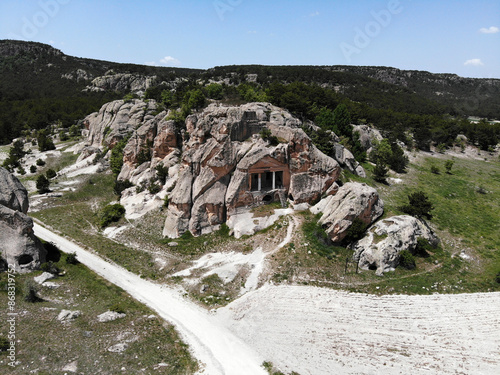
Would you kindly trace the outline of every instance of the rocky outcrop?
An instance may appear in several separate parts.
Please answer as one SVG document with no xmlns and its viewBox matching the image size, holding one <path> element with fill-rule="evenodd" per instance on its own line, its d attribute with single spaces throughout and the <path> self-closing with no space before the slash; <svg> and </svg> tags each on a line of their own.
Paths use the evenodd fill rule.
<svg viewBox="0 0 500 375">
<path fill-rule="evenodd" d="M 404 250 L 412 251 L 416 248 L 418 239 L 422 238 L 428 241 L 431 245 L 436 246 L 439 244 L 439 240 L 431 229 L 424 221 L 411 216 L 403 215 L 381 220 L 368 229 L 366 236 L 354 245 L 354 259 L 359 262 L 359 266 L 364 269 L 376 269 L 376 273 L 380 275 L 384 272 L 393 271 L 398 264 L 399 260 L 399 253 Z"/>
<path fill-rule="evenodd" d="M 369 152 L 373 146 L 374 142 L 381 141 L 383 137 L 380 132 L 376 129 L 367 125 L 354 125 L 353 128 L 353 132 L 357 132 L 359 135 L 359 140 L 363 149 Z"/>
<path fill-rule="evenodd" d="M 345 237 L 353 221 L 357 218 L 364 222 L 366 225 L 370 225 L 383 214 L 383 202 L 379 197 L 378 192 L 373 188 L 365 184 L 357 183 L 347 183 L 338 189 L 337 193 L 322 200 L 316 205 L 310 208 L 314 214 L 323 213 L 319 221 L 333 243 L 340 243 Z"/>
<path fill-rule="evenodd" d="M 141 94 L 145 92 L 150 87 L 159 83 L 156 76 L 143 76 L 135 74 L 128 74 L 121 73 L 117 74 L 109 74 L 95 78 L 87 88 L 88 91 L 96 92 L 103 91 L 131 92 Z"/>
<path fill-rule="evenodd" d="M 126 102 L 121 100 L 104 105 L 100 111 L 87 117 L 85 123 L 88 129 L 88 149 L 95 153 L 95 148 L 112 149 L 123 138 L 129 139 L 123 150 L 123 165 L 118 180 L 128 180 L 137 186 L 147 185 L 158 177 L 157 166 L 168 169 L 168 176 L 159 193 L 153 193 L 154 197 L 145 192 L 141 202 L 149 201 L 155 204 L 140 205 L 149 209 L 162 204 L 164 196 L 168 195 L 168 207 L 164 230 L 164 236 L 176 238 L 188 230 L 197 235 L 215 230 L 239 210 L 274 201 L 284 204 L 289 200 L 295 204 L 316 202 L 324 196 L 337 192 L 335 182 L 341 170 L 338 162 L 319 151 L 301 128 L 302 122 L 286 111 L 267 103 L 251 103 L 236 107 L 223 106 L 212 104 L 199 113 L 188 116 L 184 125 L 169 120 L 166 112 L 156 113 L 156 102 L 135 100 Z M 134 197 L 135 187 L 122 193 L 122 205 L 129 201 L 131 207 L 138 202 Z M 265 128 L 269 134 L 263 138 L 260 132 Z"/>
<path fill-rule="evenodd" d="M 187 230 L 196 235 L 212 231 L 242 208 L 250 207 L 271 201 L 292 200 L 297 203 L 314 201 L 326 193 L 336 180 L 340 171 L 338 163 L 317 150 L 305 133 L 299 127 L 301 122 L 282 109 L 266 103 L 252 103 L 237 107 L 223 107 L 212 105 L 199 114 L 191 116 L 186 121 L 187 132 L 191 135 L 189 141 L 184 144 L 182 164 L 177 184 L 171 196 L 163 235 L 173 238 L 177 237 Z M 265 127 L 280 143 L 272 145 L 258 134 Z"/>
<path fill-rule="evenodd" d="M 118 100 L 106 104 L 97 112 L 90 115 L 85 118 L 84 123 L 89 132 L 88 137 L 88 146 L 100 148 L 105 147 L 112 148 L 122 139 L 131 134 L 146 122 L 154 118 L 157 107 L 155 100 L 147 102 L 139 100 Z M 164 118 L 167 113 L 163 113 Z"/>
<path fill-rule="evenodd" d="M 5 169 L 0 167 L 0 225 L 1 263 L 0 267 L 4 267 L 10 265 L 20 272 L 25 272 L 38 268 L 45 260 L 46 252 L 41 243 L 35 236 L 33 232 L 33 222 L 31 218 L 26 215 L 29 206 L 28 199 L 28 195 L 26 190 L 16 177 L 11 174 Z"/>
</svg>

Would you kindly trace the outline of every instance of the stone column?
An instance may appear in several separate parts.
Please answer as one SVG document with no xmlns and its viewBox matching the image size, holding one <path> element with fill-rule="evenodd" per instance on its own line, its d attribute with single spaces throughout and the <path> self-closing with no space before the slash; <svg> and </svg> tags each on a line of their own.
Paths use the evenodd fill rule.
<svg viewBox="0 0 500 375">
<path fill-rule="evenodd" d="M 261 173 L 259 173 L 258 176 L 258 191 L 261 191 L 262 189 Z"/>
<path fill-rule="evenodd" d="M 273 171 L 272 182 L 272 190 L 275 190 L 276 188 L 276 172 Z"/>
</svg>

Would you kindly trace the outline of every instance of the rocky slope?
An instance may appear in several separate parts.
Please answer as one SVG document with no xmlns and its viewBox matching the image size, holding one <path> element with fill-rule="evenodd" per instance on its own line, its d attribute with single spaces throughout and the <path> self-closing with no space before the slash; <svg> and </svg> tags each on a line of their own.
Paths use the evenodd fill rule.
<svg viewBox="0 0 500 375">
<path fill-rule="evenodd" d="M 0 167 L 0 232 L 1 254 L 0 269 L 4 268 L 8 265 L 13 267 L 19 272 L 25 272 L 38 268 L 45 260 L 46 252 L 41 243 L 35 236 L 33 232 L 33 222 L 31 218 L 26 215 L 29 207 L 28 194 L 26 190 L 16 177 L 11 174 L 5 169 Z"/>
</svg>

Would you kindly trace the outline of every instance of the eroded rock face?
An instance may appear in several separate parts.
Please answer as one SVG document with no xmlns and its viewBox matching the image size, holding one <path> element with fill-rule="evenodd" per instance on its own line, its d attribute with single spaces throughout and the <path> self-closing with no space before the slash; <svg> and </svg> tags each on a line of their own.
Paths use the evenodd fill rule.
<svg viewBox="0 0 500 375">
<path fill-rule="evenodd" d="M 171 196 L 164 231 L 165 236 L 176 238 L 187 230 L 196 235 L 212 231 L 237 212 L 237 208 L 258 205 L 264 202 L 292 199 L 294 203 L 311 202 L 325 194 L 335 181 L 340 173 L 340 168 L 337 162 L 320 152 L 300 128 L 300 121 L 294 118 L 289 113 L 267 103 L 251 103 L 238 107 L 220 107 L 212 104 L 200 114 L 191 116 L 186 120 L 187 130 L 190 135 L 190 140 L 184 144 L 182 164 L 178 182 Z M 258 134 L 265 127 L 282 142 L 273 146 Z"/>
<path fill-rule="evenodd" d="M 419 238 L 425 238 L 431 245 L 436 246 L 439 244 L 439 240 L 429 226 L 423 221 L 411 216 L 405 215 L 401 215 L 382 220 L 378 222 L 368 229 L 366 236 L 354 245 L 354 259 L 359 262 L 359 266 L 364 269 L 371 269 L 376 268 L 376 272 L 379 276 L 384 272 L 393 271 L 398 264 L 399 260 L 399 253 L 404 250 L 411 251 L 415 249 Z"/>
<path fill-rule="evenodd" d="M 155 118 L 154 113 L 157 108 L 155 101 L 146 102 L 139 100 L 132 100 L 128 101 L 118 100 L 106 104 L 97 112 L 90 115 L 85 118 L 84 123 L 89 132 L 88 139 L 90 146 L 101 148 L 104 146 L 111 148 L 120 140 L 131 134 L 149 120 Z"/>
<path fill-rule="evenodd" d="M 383 214 L 383 202 L 379 197 L 378 192 L 373 188 L 365 184 L 357 183 L 347 183 L 339 188 L 336 194 L 321 200 L 318 204 L 311 208 L 311 212 L 316 214 L 321 212 L 323 214 L 319 221 L 329 236 L 333 243 L 340 243 L 345 237 L 354 219 L 358 218 L 366 224 L 370 225 Z"/>
<path fill-rule="evenodd" d="M 156 76 L 143 76 L 132 74 L 121 73 L 117 74 L 109 74 L 95 78 L 87 88 L 88 91 L 98 92 L 101 91 L 121 91 L 119 92 L 129 91 L 135 93 L 143 93 L 150 87 L 158 83 L 158 80 Z"/>
<path fill-rule="evenodd" d="M 45 260 L 46 252 L 41 243 L 35 236 L 33 232 L 33 222 L 31 218 L 26 215 L 29 206 L 28 199 L 28 195 L 26 190 L 16 177 L 11 174 L 5 169 L 0 167 L 0 227 L 1 261 L 0 267 L 5 267 L 10 264 L 19 272 L 26 272 L 38 268 Z"/>
<path fill-rule="evenodd" d="M 161 205 L 164 197 L 168 195 L 168 207 L 164 230 L 164 236 L 176 238 L 188 230 L 197 235 L 215 230 L 240 208 L 276 201 L 286 205 L 287 198 L 297 204 L 318 201 L 322 196 L 335 193 L 336 189 L 332 189 L 341 169 L 338 163 L 318 150 L 301 128 L 302 122 L 286 111 L 267 103 L 251 103 L 236 107 L 229 107 L 212 104 L 199 113 L 188 116 L 184 124 L 177 124 L 169 119 L 166 112 L 156 114 L 156 103 L 134 100 L 126 102 L 122 100 L 106 104 L 100 111 L 85 118 L 89 136 L 88 148 L 113 149 L 120 139 L 127 137 L 128 141 L 123 151 L 123 165 L 118 180 L 130 180 L 136 187 L 155 179 L 159 172 L 157 168 L 168 168 L 168 175 L 161 191 L 150 198 L 146 194 L 145 199 L 159 204 L 147 205 L 148 210 Z M 259 132 L 266 128 L 275 139 L 263 139 Z M 122 200 L 132 202 L 130 189 L 122 195 Z"/>
</svg>

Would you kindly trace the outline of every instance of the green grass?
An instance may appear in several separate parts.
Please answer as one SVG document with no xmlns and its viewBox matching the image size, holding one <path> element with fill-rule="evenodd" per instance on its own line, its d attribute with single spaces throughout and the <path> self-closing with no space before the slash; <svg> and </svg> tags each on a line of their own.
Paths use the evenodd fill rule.
<svg viewBox="0 0 500 375">
<path fill-rule="evenodd" d="M 7 370 L 11 374 L 27 374 L 37 369 L 36 373 L 64 374 L 63 367 L 76 360 L 78 364 L 78 373 L 105 373 L 110 374 L 127 373 L 194 374 L 198 367 L 196 360 L 192 358 L 187 346 L 181 341 L 175 329 L 120 289 L 101 278 L 82 265 L 67 265 L 64 254 L 56 265 L 64 271 L 65 275 L 52 280 L 61 286 L 52 290 L 45 287 L 40 287 L 39 295 L 44 301 L 36 303 L 25 302 L 20 291 L 16 299 L 16 310 L 19 314 L 16 326 L 17 346 L 17 359 L 20 363 L 16 368 Z M 97 316 L 118 305 L 126 315 L 124 318 L 105 323 L 98 323 Z M 83 314 L 71 323 L 63 324 L 56 319 L 62 309 L 71 310 L 80 310 Z M 0 304 L 7 307 L 6 273 L 1 273 L 0 278 Z M 107 348 L 132 338 L 127 349 L 122 353 L 111 353 Z M 6 336 L 7 309 L 0 309 L 0 336 Z M 26 275 L 16 275 L 16 289 L 20 289 L 25 282 L 33 279 L 39 272 Z M 0 356 L 0 367 L 6 368 L 7 355 L 4 351 Z M 161 363 L 166 363 L 167 367 L 157 367 Z"/>
<path fill-rule="evenodd" d="M 65 193 L 61 198 L 51 198 L 51 207 L 30 214 L 31 215 L 71 238 L 81 243 L 84 247 L 93 249 L 102 255 L 110 259 L 128 270 L 144 276 L 149 277 L 154 271 L 151 266 L 152 262 L 152 257 L 149 253 L 135 250 L 104 237 L 100 231 L 100 217 L 101 211 L 107 204 L 116 199 L 113 190 L 114 177 L 109 174 L 98 174 L 84 179 L 76 191 Z"/>
</svg>

